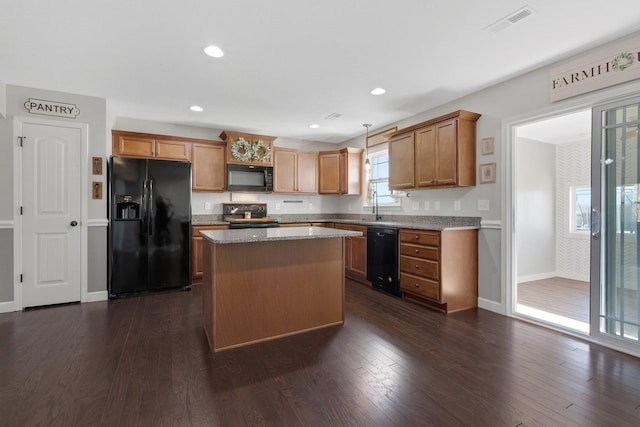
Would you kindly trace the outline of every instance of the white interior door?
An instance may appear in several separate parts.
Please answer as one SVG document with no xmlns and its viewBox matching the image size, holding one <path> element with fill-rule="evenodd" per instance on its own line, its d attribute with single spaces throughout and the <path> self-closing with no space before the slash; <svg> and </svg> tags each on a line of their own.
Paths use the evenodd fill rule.
<svg viewBox="0 0 640 427">
<path fill-rule="evenodd" d="M 82 130 L 77 127 L 67 127 L 62 123 L 58 125 L 23 122 L 21 135 L 23 139 L 22 158 L 22 295 L 23 307 L 28 307 L 80 301 L 81 297 L 81 195 Z"/>
</svg>

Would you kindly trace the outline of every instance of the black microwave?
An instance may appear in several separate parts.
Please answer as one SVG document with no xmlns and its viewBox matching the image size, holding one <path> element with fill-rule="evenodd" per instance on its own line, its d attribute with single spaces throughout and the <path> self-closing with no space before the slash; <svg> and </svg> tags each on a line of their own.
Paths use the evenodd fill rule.
<svg viewBox="0 0 640 427">
<path fill-rule="evenodd" d="M 227 190 L 230 191 L 268 192 L 272 192 L 273 188 L 273 167 L 269 166 L 241 165 L 242 164 L 227 164 Z"/>
</svg>

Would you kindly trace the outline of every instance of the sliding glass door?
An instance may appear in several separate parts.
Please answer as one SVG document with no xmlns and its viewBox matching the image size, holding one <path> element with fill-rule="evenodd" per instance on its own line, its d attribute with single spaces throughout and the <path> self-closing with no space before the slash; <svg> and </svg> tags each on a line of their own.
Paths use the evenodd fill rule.
<svg viewBox="0 0 640 427">
<path fill-rule="evenodd" d="M 591 286 L 591 335 L 599 340 L 612 342 L 636 352 L 640 352 L 640 296 L 639 289 L 640 243 L 638 236 L 640 229 L 640 154 L 638 147 L 640 141 L 639 128 L 640 97 L 600 106 L 593 109 L 592 191 L 591 246 L 592 261 Z"/>
</svg>

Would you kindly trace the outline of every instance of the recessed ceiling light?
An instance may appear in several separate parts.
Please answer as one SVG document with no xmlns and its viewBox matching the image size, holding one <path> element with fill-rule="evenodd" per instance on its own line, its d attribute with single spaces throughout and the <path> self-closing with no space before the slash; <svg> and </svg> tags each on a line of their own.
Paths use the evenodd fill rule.
<svg viewBox="0 0 640 427">
<path fill-rule="evenodd" d="M 196 112 L 202 112 L 203 110 L 202 106 L 194 105 L 190 107 L 190 110 Z"/>
<path fill-rule="evenodd" d="M 385 93 L 387 91 L 383 88 L 376 88 L 371 91 L 372 96 L 373 95 L 381 95 Z"/>
<path fill-rule="evenodd" d="M 224 53 L 219 47 L 211 45 L 212 46 L 207 46 L 204 50 L 205 53 L 210 56 L 215 58 L 219 58 L 223 56 L 225 54 Z"/>
<path fill-rule="evenodd" d="M 319 125 L 314 123 L 315 124 L 311 124 L 310 123 L 309 128 L 314 129 L 320 128 L 319 127 Z"/>
</svg>

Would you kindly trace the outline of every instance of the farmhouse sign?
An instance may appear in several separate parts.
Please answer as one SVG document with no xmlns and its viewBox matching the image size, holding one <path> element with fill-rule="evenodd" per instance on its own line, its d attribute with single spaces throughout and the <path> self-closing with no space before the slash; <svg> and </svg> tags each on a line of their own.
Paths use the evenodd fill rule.
<svg viewBox="0 0 640 427">
<path fill-rule="evenodd" d="M 24 106 L 31 114 L 37 114 L 61 117 L 76 118 L 80 113 L 80 111 L 75 104 L 70 104 L 58 102 L 29 98 L 29 100 L 25 102 Z"/>
<path fill-rule="evenodd" d="M 551 70 L 550 89 L 550 100 L 553 102 L 640 78 L 640 35 L 628 40 L 594 52 L 559 66 Z"/>
</svg>

